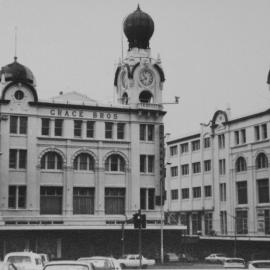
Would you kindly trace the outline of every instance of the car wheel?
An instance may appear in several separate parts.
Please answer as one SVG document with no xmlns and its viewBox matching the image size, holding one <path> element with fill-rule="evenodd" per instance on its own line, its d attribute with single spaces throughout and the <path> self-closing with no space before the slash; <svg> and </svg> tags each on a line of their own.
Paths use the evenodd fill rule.
<svg viewBox="0 0 270 270">
<path fill-rule="evenodd" d="M 126 268 L 125 264 L 120 264 L 121 268 L 124 269 Z"/>
<path fill-rule="evenodd" d="M 145 269 L 149 266 L 146 265 L 142 265 L 142 268 Z"/>
</svg>

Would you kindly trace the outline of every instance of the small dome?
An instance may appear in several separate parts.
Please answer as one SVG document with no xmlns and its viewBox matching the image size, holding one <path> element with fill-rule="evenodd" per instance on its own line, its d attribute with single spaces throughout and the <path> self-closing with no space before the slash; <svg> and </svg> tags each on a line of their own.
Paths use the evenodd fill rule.
<svg viewBox="0 0 270 270">
<path fill-rule="evenodd" d="M 145 49 L 149 49 L 149 41 L 154 31 L 154 22 L 150 15 L 142 11 L 141 10 L 139 6 L 139 4 L 137 10 L 132 13 L 126 17 L 126 18 L 123 25 L 124 31 L 129 43 L 129 49 L 136 47 L 136 48 Z"/>
<path fill-rule="evenodd" d="M 15 57 L 14 60 L 14 62 L 3 67 L 2 68 L 0 71 L 0 80 L 1 82 L 3 75 L 4 77 L 6 82 L 13 81 L 11 82 L 17 81 L 29 83 L 33 85 L 35 85 L 35 78 L 31 70 L 25 66 L 17 62 L 17 57 Z"/>
</svg>

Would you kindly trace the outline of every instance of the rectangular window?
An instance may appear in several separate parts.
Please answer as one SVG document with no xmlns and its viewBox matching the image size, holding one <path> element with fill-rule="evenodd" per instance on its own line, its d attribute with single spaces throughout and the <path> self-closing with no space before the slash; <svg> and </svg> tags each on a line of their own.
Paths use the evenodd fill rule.
<svg viewBox="0 0 270 270">
<path fill-rule="evenodd" d="M 117 215 L 121 215 L 125 214 L 125 188 L 105 188 L 105 214 L 109 215 L 113 214 Z"/>
<path fill-rule="evenodd" d="M 201 187 L 194 187 L 192 188 L 193 194 L 193 198 L 200 198 L 201 196 Z"/>
<path fill-rule="evenodd" d="M 221 149 L 225 148 L 225 135 L 224 134 L 220 134 L 219 136 L 218 134 L 218 143 L 219 149 Z"/>
<path fill-rule="evenodd" d="M 148 129 L 147 130 L 148 134 L 147 132 L 147 137 L 148 141 L 154 141 L 154 125 L 147 125 Z"/>
<path fill-rule="evenodd" d="M 200 162 L 194 162 L 196 163 L 192 163 L 192 170 L 194 174 L 196 173 L 200 173 L 201 171 L 201 169 Z"/>
<path fill-rule="evenodd" d="M 9 168 L 16 169 L 26 169 L 27 163 L 27 150 L 19 149 L 10 149 L 9 152 Z"/>
<path fill-rule="evenodd" d="M 205 197 L 211 197 L 212 195 L 212 186 L 210 185 L 206 185 L 208 186 L 204 186 L 204 193 Z"/>
<path fill-rule="evenodd" d="M 211 171 L 211 160 L 205 160 L 204 163 L 204 171 L 206 172 Z"/>
<path fill-rule="evenodd" d="M 246 131 L 247 130 L 243 129 L 239 132 L 241 132 L 241 139 L 243 144 L 246 143 Z"/>
<path fill-rule="evenodd" d="M 210 146 L 210 137 L 206 137 L 208 138 L 204 138 L 204 148 L 209 148 Z"/>
<path fill-rule="evenodd" d="M 62 207 L 63 193 L 63 189 L 62 187 L 50 186 L 41 186 L 40 189 L 40 214 L 49 215 L 61 215 L 62 213 Z"/>
<path fill-rule="evenodd" d="M 27 124 L 28 120 L 27 117 L 21 116 L 10 116 L 10 133 L 13 134 L 27 134 Z"/>
<path fill-rule="evenodd" d="M 260 179 L 258 180 L 257 181 L 257 189 L 258 199 L 258 203 L 269 203 L 269 179 Z"/>
<path fill-rule="evenodd" d="M 178 190 L 176 189 L 172 190 L 171 191 L 171 199 L 174 200 L 178 200 Z"/>
<path fill-rule="evenodd" d="M 236 183 L 237 192 L 237 196 L 238 204 L 247 204 L 248 199 L 247 198 L 247 181 L 241 181 Z"/>
<path fill-rule="evenodd" d="M 259 126 L 255 126 L 254 128 L 255 136 L 255 140 L 260 140 L 260 127 Z"/>
<path fill-rule="evenodd" d="M 189 197 L 189 188 L 184 188 L 180 191 L 182 191 L 182 199 L 188 199 Z"/>
<path fill-rule="evenodd" d="M 189 164 L 184 164 L 182 165 L 181 166 L 181 174 L 184 175 L 188 175 L 189 173 Z"/>
<path fill-rule="evenodd" d="M 220 195 L 220 201 L 224 202 L 225 200 L 226 202 L 226 183 L 220 183 L 220 189 L 219 187 Z"/>
<path fill-rule="evenodd" d="M 237 210 L 236 213 L 236 230 L 237 234 L 247 234 L 248 232 L 248 214 L 247 210 Z"/>
<path fill-rule="evenodd" d="M 270 234 L 270 209 L 265 209 L 264 212 L 264 220 L 265 234 Z"/>
<path fill-rule="evenodd" d="M 172 156 L 177 155 L 178 150 L 177 152 L 178 149 L 176 144 L 175 146 L 171 146 L 170 149 L 170 155 Z"/>
<path fill-rule="evenodd" d="M 111 122 L 105 122 L 105 138 L 108 139 L 112 139 L 113 137 L 113 123 Z"/>
<path fill-rule="evenodd" d="M 142 173 L 146 173 L 146 155 L 140 155 L 140 172 Z"/>
<path fill-rule="evenodd" d="M 225 175 L 226 171 L 226 166 L 225 159 L 220 159 L 219 162 L 219 174 L 221 175 Z"/>
<path fill-rule="evenodd" d="M 188 144 L 189 143 L 184 143 L 180 145 L 181 151 L 181 153 L 187 153 L 189 151 L 188 147 L 189 149 Z"/>
<path fill-rule="evenodd" d="M 202 225 L 201 220 L 201 214 L 197 213 L 193 213 L 192 216 L 192 233 L 193 235 L 197 235 L 197 234 L 201 233 L 202 226 L 200 225 Z"/>
<path fill-rule="evenodd" d="M 145 188 L 141 188 L 140 191 L 140 208 L 144 210 L 153 210 L 155 207 L 155 189 L 153 188 L 148 188 L 150 189 Z"/>
<path fill-rule="evenodd" d="M 267 124 L 262 124 L 261 128 L 262 126 L 262 139 L 267 139 L 268 135 L 267 134 Z"/>
<path fill-rule="evenodd" d="M 74 136 L 77 137 L 81 137 L 82 135 L 82 120 L 74 120 Z"/>
<path fill-rule="evenodd" d="M 47 136 L 51 135 L 49 134 L 50 130 L 50 119 L 48 118 L 42 118 L 41 121 L 41 135 Z"/>
<path fill-rule="evenodd" d="M 223 235 L 227 235 L 227 212 L 225 211 L 220 211 L 220 220 L 221 234 Z"/>
<path fill-rule="evenodd" d="M 94 138 L 95 125 L 95 121 L 87 121 L 86 124 L 86 137 L 89 138 Z"/>
<path fill-rule="evenodd" d="M 178 166 L 175 166 L 171 167 L 171 177 L 175 177 L 178 176 Z"/>
<path fill-rule="evenodd" d="M 154 171 L 154 156 L 152 155 L 140 155 L 140 172 L 143 173 L 153 173 Z"/>
<path fill-rule="evenodd" d="M 125 124 L 123 123 L 117 123 L 117 139 L 124 139 L 125 137 Z"/>
<path fill-rule="evenodd" d="M 18 186 L 10 185 L 9 187 L 8 204 L 8 208 L 13 209 L 25 209 L 26 207 L 26 186 Z"/>
<path fill-rule="evenodd" d="M 205 234 L 207 235 L 211 235 L 211 234 L 213 230 L 213 214 L 208 212 L 207 213 L 206 212 L 204 216 L 205 222 Z"/>
<path fill-rule="evenodd" d="M 94 188 L 78 187 L 74 187 L 73 190 L 73 213 L 74 215 L 79 214 L 94 214 L 94 198 L 95 190 Z"/>
<path fill-rule="evenodd" d="M 150 125 L 144 124 L 140 124 L 140 140 L 143 141 L 154 141 L 154 125 L 148 124 Z"/>
<path fill-rule="evenodd" d="M 200 150 L 200 140 L 195 140 L 197 141 L 192 141 L 192 151 L 196 151 Z"/>
<path fill-rule="evenodd" d="M 55 119 L 55 134 L 53 135 L 58 136 L 62 136 L 63 124 L 63 119 Z"/>
<path fill-rule="evenodd" d="M 148 158 L 148 173 L 153 173 L 154 171 L 154 156 L 153 155 L 149 155 Z"/>
<path fill-rule="evenodd" d="M 235 145 L 239 145 L 240 141 L 239 135 L 239 131 L 235 131 L 234 133 L 235 141 Z"/>
</svg>

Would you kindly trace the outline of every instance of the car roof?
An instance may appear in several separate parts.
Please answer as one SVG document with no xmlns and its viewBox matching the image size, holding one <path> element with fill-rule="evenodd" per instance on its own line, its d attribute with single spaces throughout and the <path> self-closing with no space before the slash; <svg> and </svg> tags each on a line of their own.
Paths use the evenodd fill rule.
<svg viewBox="0 0 270 270">
<path fill-rule="evenodd" d="M 266 262 L 270 263 L 270 260 L 251 260 L 253 261 L 249 261 L 249 263 L 257 263 Z"/>
<path fill-rule="evenodd" d="M 86 262 L 73 260 L 61 260 L 57 261 L 52 261 L 46 264 L 46 266 L 50 265 L 61 264 L 75 264 L 79 265 L 83 264 L 90 265 Z"/>
<path fill-rule="evenodd" d="M 21 252 L 11 252 L 6 254 L 6 256 L 12 256 L 10 255 L 14 256 L 15 254 L 15 256 L 22 255 L 27 255 L 32 256 L 30 255 L 39 256 L 39 254 L 33 252 L 27 251 L 23 251 Z"/>
</svg>

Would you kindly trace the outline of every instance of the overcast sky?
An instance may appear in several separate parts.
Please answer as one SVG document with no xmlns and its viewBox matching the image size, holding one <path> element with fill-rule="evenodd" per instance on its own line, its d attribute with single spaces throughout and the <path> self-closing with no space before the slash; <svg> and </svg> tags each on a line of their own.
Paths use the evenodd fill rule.
<svg viewBox="0 0 270 270">
<path fill-rule="evenodd" d="M 13 61 L 14 53 L 14 28 L 18 26 L 18 61 L 31 69 L 36 77 L 38 95 L 41 100 L 57 95 L 61 91 L 66 92 L 77 91 L 99 101 L 113 100 L 113 83 L 115 67 L 121 54 L 122 19 L 136 9 L 138 2 L 143 11 L 147 12 L 154 19 L 155 31 L 150 42 L 153 58 L 160 54 L 166 79 L 164 86 L 163 98 L 164 102 L 172 102 L 175 96 L 180 96 L 180 103 L 176 105 L 166 105 L 165 128 L 172 138 L 199 131 L 201 122 L 207 123 L 212 117 L 215 111 L 219 109 L 225 110 L 230 105 L 232 117 L 237 117 L 270 108 L 270 94 L 266 81 L 270 65 L 270 0 L 135 0 L 20 0 L 0 0 L 0 65 L 3 66 Z M 127 49 L 127 42 L 124 35 L 124 56 Z"/>
</svg>

